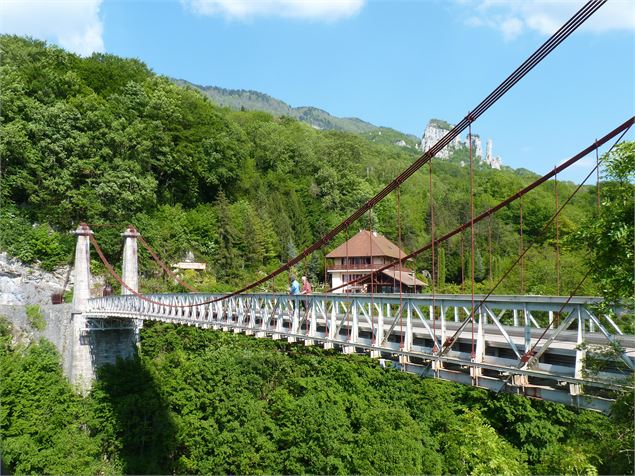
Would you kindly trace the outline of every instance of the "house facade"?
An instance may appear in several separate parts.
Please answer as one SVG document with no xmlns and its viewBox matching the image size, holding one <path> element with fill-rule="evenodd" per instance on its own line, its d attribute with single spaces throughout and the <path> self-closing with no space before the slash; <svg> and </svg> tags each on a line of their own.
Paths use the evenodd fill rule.
<svg viewBox="0 0 635 476">
<path fill-rule="evenodd" d="M 416 278 L 414 271 L 406 266 L 405 253 L 389 240 L 380 234 L 366 230 L 361 231 L 326 255 L 327 262 L 326 266 L 332 290 L 337 293 L 354 292 L 367 292 L 390 293 L 402 291 L 411 293 L 419 291 L 426 284 Z M 397 262 L 402 258 L 401 268 L 398 264 L 371 277 L 371 273 L 388 264 Z M 353 284 L 345 284 L 355 280 L 360 280 Z"/>
</svg>

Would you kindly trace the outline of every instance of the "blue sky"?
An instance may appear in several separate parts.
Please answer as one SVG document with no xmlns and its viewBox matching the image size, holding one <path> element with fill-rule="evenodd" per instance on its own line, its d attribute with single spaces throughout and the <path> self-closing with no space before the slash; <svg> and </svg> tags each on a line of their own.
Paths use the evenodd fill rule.
<svg viewBox="0 0 635 476">
<path fill-rule="evenodd" d="M 181 0 L 165 1 L 79 0 L 3 0 L 1 13 L 0 31 L 33 35 L 85 55 L 97 50 L 142 60 L 158 73 L 202 84 L 265 92 L 294 106 L 313 105 L 339 116 L 352 116 L 420 136 L 428 120 L 434 117 L 456 123 L 477 104 L 583 4 L 579 1 L 432 0 L 426 1 L 319 0 Z M 474 124 L 474 132 L 494 141 L 494 151 L 508 165 L 545 173 L 635 113 L 635 1 L 613 0 Z M 565 176 L 577 181 L 586 175 L 584 163 Z"/>
</svg>

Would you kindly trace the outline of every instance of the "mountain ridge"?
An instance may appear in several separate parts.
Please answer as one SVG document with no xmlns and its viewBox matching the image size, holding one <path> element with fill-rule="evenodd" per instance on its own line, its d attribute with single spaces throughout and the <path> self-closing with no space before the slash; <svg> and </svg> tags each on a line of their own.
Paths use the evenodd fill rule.
<svg viewBox="0 0 635 476">
<path fill-rule="evenodd" d="M 320 108 L 312 106 L 302 106 L 294 107 L 283 101 L 268 94 L 253 90 L 224 88 L 216 86 L 204 86 L 182 79 L 170 78 L 174 83 L 180 86 L 189 87 L 199 91 L 211 100 L 222 107 L 227 107 L 233 110 L 252 110 L 268 112 L 275 116 L 288 116 L 308 124 L 317 129 L 324 130 L 337 130 L 365 135 L 372 141 L 377 142 L 378 137 L 385 134 L 391 139 L 380 141 L 385 143 L 393 139 L 392 143 L 403 147 L 416 148 L 420 139 L 417 136 L 386 127 L 378 126 L 356 117 L 341 117 L 335 116 Z"/>
</svg>

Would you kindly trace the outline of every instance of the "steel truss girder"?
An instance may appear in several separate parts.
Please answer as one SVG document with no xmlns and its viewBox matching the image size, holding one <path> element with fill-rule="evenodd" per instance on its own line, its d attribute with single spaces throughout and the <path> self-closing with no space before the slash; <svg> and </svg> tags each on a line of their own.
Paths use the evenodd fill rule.
<svg viewBox="0 0 635 476">
<path fill-rule="evenodd" d="M 233 296 L 226 300 L 203 304 L 221 295 L 193 294 L 172 294 L 147 296 L 155 303 L 142 300 L 135 296 L 114 296 L 89 300 L 86 314 L 88 321 L 105 321 L 113 317 L 130 320 L 143 319 L 255 334 L 260 337 L 286 338 L 291 341 L 302 340 L 307 344 L 321 343 L 327 347 L 340 346 L 345 351 L 370 350 L 372 356 L 397 355 L 404 365 L 411 360 L 433 363 L 434 374 L 441 377 L 444 365 L 454 365 L 471 369 L 473 384 L 477 384 L 482 371 L 495 372 L 502 381 L 509 374 L 555 381 L 554 386 L 562 382 L 579 389 L 584 385 L 612 389 L 621 386 L 605 379 L 581 379 L 578 370 L 563 364 L 541 366 L 540 359 L 547 352 L 566 355 L 576 352 L 568 341 L 561 341 L 559 337 L 578 315 L 582 328 L 588 325 L 591 335 L 604 337 L 609 343 L 626 340 L 629 346 L 635 348 L 632 336 L 612 336 L 596 317 L 585 307 L 598 303 L 598 298 L 574 297 L 568 301 L 563 297 L 519 296 L 492 296 L 480 305 L 475 317 L 478 321 L 478 359 L 448 348 L 439 351 L 446 332 L 454 332 L 445 327 L 458 325 L 457 341 L 470 341 L 461 333 L 471 316 L 471 296 L 438 295 L 434 297 L 418 295 L 369 295 L 316 294 L 308 296 L 290 296 L 282 294 L 265 293 Z M 512 312 L 516 323 L 518 313 L 524 316 L 522 324 L 516 327 L 525 329 L 524 348 L 526 354 L 532 336 L 530 328 L 540 327 L 533 313 L 540 312 L 552 321 L 554 311 L 569 314 L 525 365 L 519 365 L 522 355 L 515 339 L 522 339 L 518 329 L 514 338 L 511 333 L 515 326 L 501 323 L 505 313 Z M 508 347 L 518 360 L 488 355 L 485 349 Z M 468 318 L 462 322 L 447 323 L 444 316 L 453 307 L 456 319 L 462 308 Z M 441 315 L 441 336 L 431 329 L 432 322 L 436 325 L 437 314 Z M 415 341 L 415 337 L 433 340 L 432 350 Z M 621 359 L 633 369 L 632 359 L 624 354 Z M 395 334 L 401 337 L 400 342 L 391 342 L 388 338 Z M 300 313 L 301 301 L 309 302 L 305 312 Z M 494 325 L 483 331 L 489 318 Z M 348 336 L 340 336 L 342 329 L 348 329 Z M 359 331 L 370 331 L 370 338 Z M 406 325 L 397 327 L 402 322 Z"/>
</svg>

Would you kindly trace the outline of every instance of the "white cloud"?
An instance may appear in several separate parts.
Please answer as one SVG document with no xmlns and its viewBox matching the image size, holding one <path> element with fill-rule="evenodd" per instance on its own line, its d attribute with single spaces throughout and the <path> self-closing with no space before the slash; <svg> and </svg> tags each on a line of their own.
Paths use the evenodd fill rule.
<svg viewBox="0 0 635 476">
<path fill-rule="evenodd" d="M 245 20 L 258 16 L 262 16 L 333 21 L 352 16 L 360 11 L 366 0 L 181 0 L 182 5 L 201 15 L 222 15 L 229 19 Z"/>
<path fill-rule="evenodd" d="M 524 28 L 523 22 L 516 17 L 512 17 L 504 20 L 500 25 L 501 32 L 502 32 L 505 39 L 510 40 L 515 38 L 521 34 Z"/>
<path fill-rule="evenodd" d="M 499 30 L 505 39 L 510 40 L 515 38 L 526 31 L 534 31 L 546 36 L 552 34 L 584 4 L 584 0 L 478 0 L 467 3 L 463 0 L 456 0 L 457 4 L 464 10 L 466 15 L 465 24 L 474 27 L 487 27 Z M 631 0 L 610 0 L 580 27 L 586 31 L 597 33 L 622 30 L 635 32 L 635 2 Z"/>
<path fill-rule="evenodd" d="M 0 32 L 4 33 L 30 36 L 36 38 L 53 42 L 65 48 L 81 55 L 89 55 L 94 52 L 104 52 L 103 31 L 103 26 L 99 13 L 102 0 L 0 0 Z"/>
</svg>

